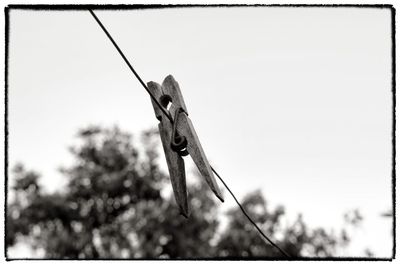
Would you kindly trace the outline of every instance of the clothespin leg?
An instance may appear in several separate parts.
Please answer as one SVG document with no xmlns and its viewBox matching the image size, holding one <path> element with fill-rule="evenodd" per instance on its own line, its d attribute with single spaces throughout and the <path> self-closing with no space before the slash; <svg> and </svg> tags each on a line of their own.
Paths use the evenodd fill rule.
<svg viewBox="0 0 400 266">
<path fill-rule="evenodd" d="M 166 159 L 170 176 L 171 183 L 173 188 L 175 199 L 180 209 L 182 215 L 188 218 L 188 205 L 187 194 L 186 181 L 184 161 L 180 155 L 175 152 L 171 150 L 170 145 L 172 126 L 168 120 L 167 122 L 164 118 L 159 125 L 159 130 Z"/>
<path fill-rule="evenodd" d="M 176 121 L 177 125 L 177 129 L 179 133 L 187 138 L 188 145 L 187 146 L 187 150 L 198 168 L 202 176 L 204 176 L 208 184 L 217 197 L 224 203 L 224 200 L 221 192 L 217 184 L 214 176 L 203 149 L 189 117 L 186 114 L 182 113 L 178 117 L 178 121 Z"/>
<path fill-rule="evenodd" d="M 159 125 L 159 130 L 166 159 L 168 167 L 170 178 L 174 193 L 175 199 L 180 209 L 182 215 L 187 218 L 189 214 L 188 211 L 188 204 L 187 197 L 186 180 L 184 162 L 180 155 L 170 149 L 170 144 L 172 132 L 172 125 L 168 119 L 156 103 L 152 100 L 153 107 L 157 118 L 160 122 Z M 149 82 L 148 87 L 156 98 L 159 99 L 163 96 L 162 87 L 155 82 Z"/>
</svg>

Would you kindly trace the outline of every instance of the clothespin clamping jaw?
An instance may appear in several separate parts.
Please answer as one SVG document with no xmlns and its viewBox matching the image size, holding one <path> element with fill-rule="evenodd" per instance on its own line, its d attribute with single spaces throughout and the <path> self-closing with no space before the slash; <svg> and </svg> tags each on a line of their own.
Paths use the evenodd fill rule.
<svg viewBox="0 0 400 266">
<path fill-rule="evenodd" d="M 151 81 L 147 83 L 149 89 L 161 105 L 165 112 L 161 110 L 159 105 L 152 100 L 153 107 L 157 118 L 160 122 L 158 126 L 169 171 L 171 181 L 176 201 L 180 209 L 182 215 L 187 218 L 189 214 L 187 198 L 186 179 L 184 161 L 182 157 L 190 154 L 195 164 L 215 195 L 223 202 L 224 201 L 209 164 L 190 119 L 178 84 L 170 74 L 165 79 L 161 85 Z M 166 112 L 169 116 L 167 118 Z"/>
</svg>

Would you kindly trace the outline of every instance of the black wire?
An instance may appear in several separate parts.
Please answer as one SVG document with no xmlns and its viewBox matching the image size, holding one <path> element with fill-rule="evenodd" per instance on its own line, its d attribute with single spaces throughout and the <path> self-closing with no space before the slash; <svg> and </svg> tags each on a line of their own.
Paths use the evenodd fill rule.
<svg viewBox="0 0 400 266">
<path fill-rule="evenodd" d="M 276 248 L 283 254 L 288 258 L 290 258 L 290 256 L 283 250 L 265 235 L 263 232 L 251 218 L 243 207 L 239 202 L 233 193 L 228 186 L 224 181 L 214 169 L 212 166 L 210 166 L 212 170 L 217 176 L 229 192 L 236 202 L 240 208 L 243 213 L 254 226 L 258 231 L 265 239 L 269 241 L 270 244 Z"/>
<path fill-rule="evenodd" d="M 112 37 L 98 18 L 93 11 L 89 9 L 89 11 L 110 40 L 113 44 L 128 66 L 133 73 L 145 89 L 149 94 L 152 99 L 160 108 L 169 119 L 172 123 L 173 122 L 172 118 L 161 105 L 155 97 L 151 92 L 143 81 L 131 65 Z M 214 172 L 229 192 L 243 213 L 247 218 L 254 226 L 258 231 L 268 242 L 282 253 L 285 257 L 290 258 L 290 256 L 276 244 L 266 236 L 263 232 L 252 219 L 247 213 L 228 186 L 213 167 L 211 166 L 212 171 Z"/>
<path fill-rule="evenodd" d="M 107 30 L 92 10 L 89 9 L 89 11 L 108 37 L 123 59 L 135 76 L 146 90 L 149 94 L 152 99 L 164 113 L 168 118 L 171 122 L 173 122 L 172 118 L 168 112 L 166 112 L 162 106 L 151 92 L 143 81 L 134 69 L 121 50 Z"/>
</svg>

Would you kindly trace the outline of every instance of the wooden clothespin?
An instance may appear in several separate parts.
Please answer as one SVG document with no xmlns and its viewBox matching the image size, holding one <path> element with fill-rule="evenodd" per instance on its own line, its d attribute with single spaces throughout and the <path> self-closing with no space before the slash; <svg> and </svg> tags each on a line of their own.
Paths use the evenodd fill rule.
<svg viewBox="0 0 400 266">
<path fill-rule="evenodd" d="M 223 198 L 217 184 L 210 166 L 190 119 L 178 84 L 171 74 L 165 78 L 162 85 L 152 81 L 147 83 L 149 89 L 169 116 L 169 119 L 161 109 L 159 105 L 152 100 L 152 102 L 156 117 L 160 122 L 158 126 L 169 171 L 171 181 L 176 201 L 180 209 L 182 215 L 187 218 L 189 214 L 187 198 L 186 179 L 184 161 L 182 157 L 190 154 L 195 164 L 215 195 L 223 202 Z"/>
</svg>

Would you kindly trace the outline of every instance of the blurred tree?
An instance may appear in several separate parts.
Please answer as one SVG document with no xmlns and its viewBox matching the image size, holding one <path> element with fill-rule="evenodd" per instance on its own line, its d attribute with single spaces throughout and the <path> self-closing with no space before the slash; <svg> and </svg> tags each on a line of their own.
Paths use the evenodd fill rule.
<svg viewBox="0 0 400 266">
<path fill-rule="evenodd" d="M 201 183 L 190 190 L 197 196 L 190 199 L 194 209 L 189 220 L 180 215 L 172 197 L 163 198 L 161 192 L 168 179 L 158 168 L 157 157 L 158 138 L 155 131 L 148 131 L 143 134 L 142 141 L 145 152 L 140 156 L 137 149 L 132 144 L 131 137 L 116 128 L 112 130 L 90 127 L 78 132 L 83 145 L 70 149 L 77 160 L 72 168 L 61 170 L 68 179 L 68 184 L 63 193 L 44 194 L 38 181 L 39 175 L 25 170 L 21 164 L 14 168 L 16 183 L 12 189 L 15 193 L 15 200 L 9 205 L 7 217 L 7 242 L 9 246 L 15 244 L 17 237 L 23 235 L 31 237 L 34 248 L 45 250 L 45 257 L 52 258 L 149 257 L 204 257 L 209 254 L 211 238 L 215 235 L 218 224 L 216 217 L 216 206 L 209 192 L 204 193 Z"/>
<path fill-rule="evenodd" d="M 70 149 L 76 159 L 73 166 L 62 171 L 69 181 L 62 192 L 45 193 L 38 181 L 39 177 L 37 173 L 25 170 L 22 165 L 17 165 L 13 171 L 16 182 L 11 189 L 14 196 L 13 201 L 8 205 L 7 220 L 7 247 L 13 246 L 22 237 L 29 238 L 33 249 L 44 250 L 44 258 L 194 258 L 217 257 L 282 257 L 276 250 L 264 242 L 258 233 L 246 219 L 237 207 L 227 212 L 228 224 L 223 230 L 219 230 L 219 214 L 216 201 L 204 181 L 189 186 L 191 214 L 188 220 L 181 216 L 171 193 L 164 193 L 170 186 L 168 178 L 159 168 L 157 163 L 159 142 L 156 131 L 152 130 L 143 133 L 141 142 L 144 150 L 143 154 L 139 154 L 138 149 L 132 145 L 131 135 L 121 132 L 118 128 L 106 129 L 91 126 L 77 133 L 82 144 Z M 248 195 L 243 201 L 243 205 L 266 234 L 277 240 L 279 245 L 293 256 L 334 256 L 337 248 L 346 246 L 349 241 L 345 230 L 339 237 L 321 228 L 313 229 L 308 228 L 300 216 L 293 224 L 283 228 L 281 220 L 284 215 L 284 207 L 279 207 L 274 210 L 268 210 L 266 201 L 259 190 Z"/>
<path fill-rule="evenodd" d="M 312 229 L 307 227 L 300 214 L 295 222 L 287 226 L 282 226 L 282 219 L 285 212 L 283 207 L 279 206 L 273 210 L 268 210 L 266 202 L 260 191 L 256 191 L 250 194 L 242 201 L 242 205 L 264 233 L 284 250 L 292 257 L 300 257 L 304 256 L 315 257 L 330 257 L 334 256 L 339 248 L 346 247 L 349 242 L 347 231 L 343 229 L 339 235 L 322 228 L 318 228 Z M 281 253 L 274 247 L 262 239 L 259 234 L 247 220 L 244 216 L 239 208 L 228 211 L 229 223 L 227 227 L 222 233 L 217 248 L 219 256 L 240 257 L 283 257 Z"/>
<path fill-rule="evenodd" d="M 392 218 L 393 216 L 393 212 L 392 210 L 388 210 L 386 211 L 381 213 L 380 216 L 386 218 Z"/>
</svg>

